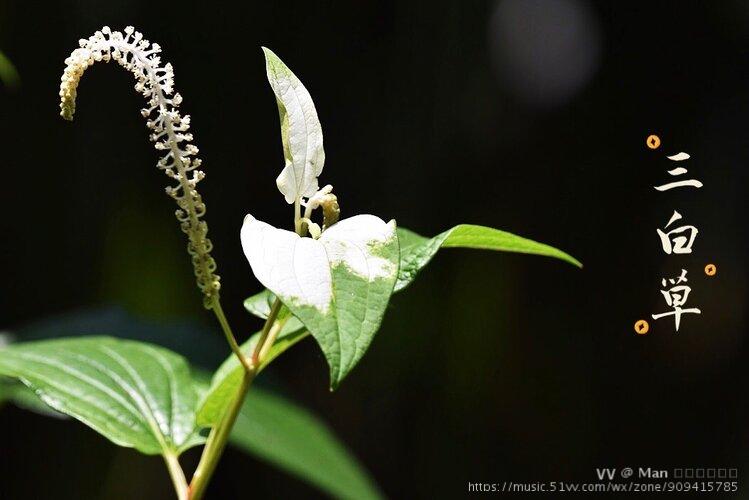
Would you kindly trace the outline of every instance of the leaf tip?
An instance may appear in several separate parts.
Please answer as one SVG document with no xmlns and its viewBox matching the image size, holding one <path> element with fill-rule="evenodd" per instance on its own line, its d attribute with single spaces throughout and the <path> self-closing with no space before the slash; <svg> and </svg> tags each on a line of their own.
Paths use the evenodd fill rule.
<svg viewBox="0 0 749 500">
<path fill-rule="evenodd" d="M 285 64 L 272 50 L 264 46 L 260 46 L 264 54 L 266 63 L 266 70 L 270 78 L 272 72 L 274 78 L 277 78 L 279 74 L 290 74 L 291 72 L 289 68 Z"/>
<path fill-rule="evenodd" d="M 584 265 L 578 260 L 572 256 L 564 252 L 562 252 L 565 261 L 566 261 L 579 269 L 583 269 Z"/>
</svg>

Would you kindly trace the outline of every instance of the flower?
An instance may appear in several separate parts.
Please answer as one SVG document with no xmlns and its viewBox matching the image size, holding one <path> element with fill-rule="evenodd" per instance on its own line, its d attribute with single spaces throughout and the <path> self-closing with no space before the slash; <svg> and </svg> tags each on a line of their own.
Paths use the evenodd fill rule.
<svg viewBox="0 0 749 500">
<path fill-rule="evenodd" d="M 178 208 L 175 213 L 182 230 L 188 237 L 188 251 L 191 256 L 198 286 L 205 295 L 205 305 L 210 308 L 217 296 L 220 286 L 220 278 L 215 274 L 216 264 L 211 256 L 212 244 L 207 237 L 207 224 L 201 219 L 207 209 L 195 187 L 206 175 L 199 169 L 202 161 L 196 157 L 198 149 L 192 142 L 194 137 L 189 133 L 190 115 L 182 116 L 178 109 L 182 101 L 181 94 L 174 93 L 174 73 L 171 63 L 162 64 L 160 56 L 160 46 L 147 40 L 131 26 L 125 27 L 124 34 L 106 26 L 87 39 L 80 39 L 79 45 L 65 61 L 66 66 L 61 79 L 60 92 L 61 117 L 72 121 L 76 106 L 77 88 L 80 80 L 87 68 L 96 62 L 113 60 L 133 74 L 136 80 L 135 89 L 147 99 L 147 106 L 140 111 L 147 120 L 147 126 L 151 131 L 150 138 L 157 150 L 165 152 L 156 165 L 169 177 L 175 180 L 178 184 L 166 188 L 166 192 L 177 202 Z"/>
</svg>

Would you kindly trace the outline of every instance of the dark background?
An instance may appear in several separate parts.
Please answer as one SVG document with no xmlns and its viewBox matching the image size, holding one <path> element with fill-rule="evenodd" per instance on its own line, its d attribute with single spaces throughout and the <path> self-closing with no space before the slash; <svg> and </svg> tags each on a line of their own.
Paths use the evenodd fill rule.
<svg viewBox="0 0 749 500">
<path fill-rule="evenodd" d="M 747 475 L 746 243 L 749 88 L 749 4 L 745 2 L 587 2 L 582 0 L 371 2 L 245 2 L 243 7 L 217 3 L 131 1 L 0 2 L 0 48 L 17 65 L 22 85 L 0 90 L 2 328 L 12 332 L 61 314 L 91 314 L 105 306 L 168 325 L 176 318 L 192 326 L 155 341 L 192 353 L 199 364 L 214 366 L 228 353 L 192 282 L 191 269 L 153 149 L 148 140 L 131 77 L 119 67 L 99 65 L 89 70 L 80 85 L 76 121 L 71 125 L 58 117 L 58 84 L 66 55 L 103 24 L 119 29 L 131 24 L 164 48 L 163 59 L 172 61 L 208 178 L 201 185 L 222 282 L 223 305 L 243 339 L 261 324 L 243 311 L 241 300 L 260 289 L 240 251 L 239 228 L 246 212 L 283 227 L 293 216 L 273 183 L 283 164 L 276 105 L 265 77 L 261 45 L 270 46 L 299 76 L 313 96 L 324 129 L 327 160 L 320 182 L 334 184 L 345 216 L 371 212 L 428 236 L 465 221 L 506 229 L 565 249 L 586 264 L 584 270 L 539 257 L 452 250 L 442 252 L 407 292 L 396 296 L 369 353 L 336 393 L 328 392 L 326 362 L 310 339 L 280 359 L 263 379 L 321 416 L 364 463 L 388 496 L 398 498 L 448 498 L 465 495 L 468 482 L 595 480 L 595 467 L 739 467 L 741 482 Z M 6 407 L 0 411 L 0 494 L 1 498 L 170 498 L 170 485 L 161 460 L 114 447 L 82 425 Z M 316 497 L 317 490 L 242 453 L 228 450 L 209 491 L 212 498 Z M 660 278 L 677 274 L 685 267 L 693 290 L 688 303 L 703 312 L 685 317 L 677 335 L 670 320 L 652 321 L 649 335 L 635 335 L 633 322 L 666 309 L 659 291 Z M 675 208 L 701 230 L 690 256 L 666 256 L 654 230 L 664 226 Z M 666 179 L 667 155 L 681 151 L 693 155 L 685 165 L 706 187 L 657 193 L 652 187 Z M 653 132 L 663 139 L 659 150 L 646 149 L 645 138 Z M 702 270 L 708 261 L 717 265 L 718 275 L 708 279 Z"/>
</svg>

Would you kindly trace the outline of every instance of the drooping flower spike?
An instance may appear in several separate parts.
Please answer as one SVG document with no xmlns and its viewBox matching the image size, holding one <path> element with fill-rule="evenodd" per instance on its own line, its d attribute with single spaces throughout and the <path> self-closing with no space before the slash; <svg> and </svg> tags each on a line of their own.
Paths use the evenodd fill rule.
<svg viewBox="0 0 749 500">
<path fill-rule="evenodd" d="M 65 61 L 66 67 L 61 79 L 60 94 L 61 117 L 71 121 L 75 112 L 77 89 L 80 79 L 87 68 L 96 62 L 113 60 L 132 73 L 136 80 L 135 89 L 147 99 L 147 106 L 140 111 L 151 131 L 150 138 L 157 150 L 165 152 L 156 165 L 169 177 L 177 181 L 177 185 L 167 187 L 166 191 L 177 203 L 176 215 L 182 230 L 188 237 L 188 251 L 191 257 L 198 285 L 203 293 L 206 307 L 211 308 L 218 296 L 220 279 L 216 272 L 216 263 L 211 256 L 212 244 L 207 236 L 208 228 L 206 222 L 201 219 L 207 209 L 196 189 L 197 183 L 205 177 L 204 171 L 198 170 L 202 161 L 196 157 L 198 149 L 192 142 L 194 137 L 189 133 L 190 115 L 182 116 L 178 109 L 182 101 L 180 94 L 174 93 L 174 73 L 171 63 L 162 64 L 159 54 L 162 50 L 158 44 L 151 43 L 131 27 L 126 27 L 123 34 L 106 26 L 90 37 L 79 41 L 80 47 L 74 50 Z"/>
</svg>

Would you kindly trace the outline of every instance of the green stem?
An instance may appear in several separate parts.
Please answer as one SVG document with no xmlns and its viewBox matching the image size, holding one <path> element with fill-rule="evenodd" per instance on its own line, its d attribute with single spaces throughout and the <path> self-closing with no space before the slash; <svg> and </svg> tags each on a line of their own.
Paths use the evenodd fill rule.
<svg viewBox="0 0 749 500">
<path fill-rule="evenodd" d="M 260 337 L 257 342 L 251 358 L 251 365 L 254 367 L 259 367 L 261 359 L 261 353 L 268 339 L 272 343 L 275 339 L 277 332 L 271 338 L 270 333 L 276 325 L 276 321 L 282 305 L 279 299 L 277 297 L 272 306 Z"/>
<path fill-rule="evenodd" d="M 219 423 L 211 432 L 196 470 L 189 486 L 187 500 L 200 500 L 203 496 L 209 481 L 219 461 L 228 440 L 231 431 L 244 401 L 248 389 L 254 377 L 254 372 L 245 372 L 238 392 Z"/>
<path fill-rule="evenodd" d="M 240 362 L 245 369 L 246 373 L 252 371 L 252 366 L 250 362 L 242 352 L 239 346 L 222 309 L 218 295 L 216 295 L 212 298 L 211 307 L 221 326 L 225 336 L 233 352 L 238 358 Z"/>
<path fill-rule="evenodd" d="M 221 307 L 219 299 L 217 295 L 212 298 L 211 306 L 233 351 L 245 369 L 242 381 L 235 397 L 218 424 L 211 430 L 202 453 L 200 461 L 187 490 L 187 500 L 201 500 L 204 494 L 210 479 L 219 461 L 246 396 L 247 391 L 258 372 L 262 361 L 269 351 L 283 325 L 284 321 L 278 321 L 278 316 L 283 304 L 276 298 L 264 325 L 261 335 L 249 360 L 241 351 Z M 294 221 L 295 231 L 301 236 L 306 235 L 306 228 L 301 219 L 301 199 L 296 199 L 294 206 Z"/>
<path fill-rule="evenodd" d="M 235 350 L 246 369 L 240 386 L 232 402 L 218 424 L 212 429 L 202 453 L 200 461 L 188 489 L 187 500 L 199 500 L 203 497 L 205 490 L 225 448 L 232 429 L 246 396 L 247 391 L 255 377 L 259 368 L 259 363 L 248 362 L 237 346 L 237 350 Z M 281 308 L 277 299 L 278 306 L 274 303 L 263 329 L 263 333 L 256 346 L 256 353 L 263 352 L 266 342 L 274 342 L 276 334 L 269 335 L 269 333 L 277 323 L 278 314 Z M 223 314 L 219 306 L 216 311 L 217 317 L 222 318 Z M 227 335 L 227 339 L 235 337 Z"/>
<path fill-rule="evenodd" d="M 285 325 L 286 321 L 288 320 L 288 316 L 274 322 L 273 326 L 272 326 L 266 339 L 260 347 L 257 357 L 257 364 L 259 370 L 262 367 L 271 348 L 275 342 L 277 336 Z"/>
<path fill-rule="evenodd" d="M 179 462 L 176 454 L 167 453 L 163 455 L 178 498 L 180 500 L 188 500 L 188 485 L 182 468 Z"/>
</svg>

